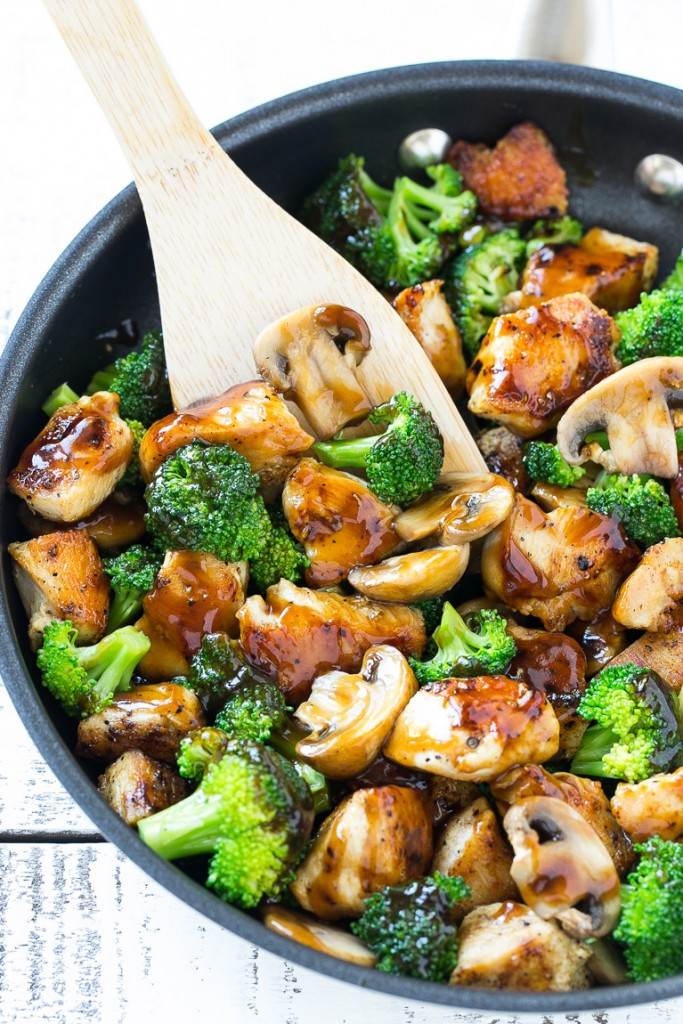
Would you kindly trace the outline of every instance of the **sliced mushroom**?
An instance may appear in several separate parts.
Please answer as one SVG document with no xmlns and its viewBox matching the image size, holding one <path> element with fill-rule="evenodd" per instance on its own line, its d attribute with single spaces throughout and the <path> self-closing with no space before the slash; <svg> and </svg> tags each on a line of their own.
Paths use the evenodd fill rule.
<svg viewBox="0 0 683 1024">
<path fill-rule="evenodd" d="M 149 757 L 138 750 L 128 750 L 107 767 L 98 780 L 98 791 L 127 825 L 135 825 L 139 821 L 178 802 L 188 794 L 188 784 L 170 766 Z"/>
<path fill-rule="evenodd" d="M 467 367 L 463 353 L 462 340 L 442 290 L 444 281 L 431 279 L 400 291 L 392 303 L 401 318 L 418 341 L 446 387 L 454 398 L 458 398 L 464 387 Z"/>
<path fill-rule="evenodd" d="M 639 564 L 621 585 L 612 609 L 612 615 L 616 621 L 629 628 L 665 633 L 678 628 L 677 607 L 683 596 L 683 538 L 670 538 L 648 548 Z"/>
<path fill-rule="evenodd" d="M 683 357 L 655 357 L 637 361 L 601 381 L 577 398 L 560 420 L 557 430 L 557 443 L 563 457 L 572 464 L 579 465 L 590 459 L 602 465 L 608 472 L 626 474 L 647 473 L 670 479 L 676 478 L 678 468 L 678 455 L 670 405 L 683 401 Z M 604 450 L 598 442 L 585 443 L 587 434 L 603 430 L 607 432 L 610 447 Z"/>
<path fill-rule="evenodd" d="M 450 590 L 460 579 L 467 568 L 470 552 L 469 543 L 400 554 L 373 566 L 355 568 L 348 574 L 348 582 L 362 595 L 376 600 L 410 604 L 438 597 Z"/>
<path fill-rule="evenodd" d="M 367 967 L 373 967 L 377 958 L 363 942 L 347 931 L 321 922 L 306 914 L 296 913 L 281 906 L 269 906 L 264 913 L 263 920 L 266 926 L 280 935 L 298 942 L 303 945 L 336 958 Z"/>
<path fill-rule="evenodd" d="M 311 733 L 298 742 L 296 749 L 298 755 L 330 778 L 348 778 L 364 770 L 374 761 L 391 730 L 397 717 L 417 690 L 415 677 L 405 657 L 393 647 L 382 645 L 371 648 L 365 653 L 361 670 L 356 675 L 333 671 L 320 676 L 314 681 L 309 699 L 297 708 L 294 716 L 311 729 Z"/>
<path fill-rule="evenodd" d="M 135 498 L 130 501 L 120 501 L 116 499 L 121 492 L 117 491 L 107 499 L 90 515 L 71 524 L 62 526 L 31 512 L 27 505 L 22 503 L 18 512 L 20 523 L 31 536 L 38 537 L 62 529 L 85 529 L 101 551 L 109 551 L 129 546 L 141 540 L 146 531 L 144 519 L 146 507 L 142 499 Z"/>
<path fill-rule="evenodd" d="M 297 404 L 318 436 L 323 439 L 331 437 L 348 424 L 364 419 L 373 407 L 356 377 L 355 370 L 370 349 L 370 334 L 367 324 L 360 315 L 349 308 L 337 305 L 322 305 L 302 308 L 267 326 L 255 341 L 254 357 L 258 372 L 276 389 Z"/>
<path fill-rule="evenodd" d="M 403 541 L 413 542 L 435 534 L 443 545 L 465 544 L 483 537 L 506 519 L 514 504 L 514 489 L 505 479 L 495 474 L 473 474 L 447 473 L 442 476 L 431 493 L 399 514 L 395 521 L 396 532 Z"/>
<path fill-rule="evenodd" d="M 618 822 L 633 842 L 643 842 L 654 836 L 670 841 L 683 841 L 683 768 L 679 768 L 671 774 L 661 773 L 635 784 L 619 783 L 611 801 L 612 810 Z"/>
<path fill-rule="evenodd" d="M 620 880 L 610 854 L 596 832 L 573 807 L 553 797 L 537 796 L 523 799 L 515 803 L 505 815 L 504 826 L 515 853 L 511 873 L 526 903 L 543 919 L 555 918 L 569 934 L 577 938 L 600 937 L 612 931 L 616 925 L 620 910 Z"/>
<path fill-rule="evenodd" d="M 586 670 L 586 678 L 590 678 L 624 650 L 628 644 L 628 634 L 626 628 L 615 621 L 610 611 L 604 611 L 588 622 L 577 621 L 570 626 L 567 632 L 578 641 L 587 659 Z"/>
<path fill-rule="evenodd" d="M 586 507 L 586 489 L 575 487 L 564 488 L 543 482 L 536 482 L 530 492 L 530 496 L 546 511 L 551 511 L 556 508 L 565 507 L 579 508 Z"/>
</svg>

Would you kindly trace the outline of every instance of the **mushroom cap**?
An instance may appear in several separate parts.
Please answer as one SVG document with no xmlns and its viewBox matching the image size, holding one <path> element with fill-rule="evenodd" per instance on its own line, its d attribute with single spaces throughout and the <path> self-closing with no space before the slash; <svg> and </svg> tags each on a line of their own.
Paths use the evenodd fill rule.
<svg viewBox="0 0 683 1024">
<path fill-rule="evenodd" d="M 405 553 L 387 559 L 377 565 L 354 568 L 348 575 L 348 581 L 359 593 L 376 600 L 411 604 L 438 597 L 450 590 L 462 577 L 468 565 L 470 550 L 469 544 L 463 544 Z"/>
<path fill-rule="evenodd" d="M 669 538 L 648 548 L 639 564 L 621 585 L 612 608 L 612 613 L 615 620 L 626 627 L 654 632 L 667 632 L 679 628 L 679 619 L 676 613 L 678 602 L 683 599 L 683 538 Z"/>
<path fill-rule="evenodd" d="M 666 478 L 675 478 L 678 470 L 678 454 L 670 405 L 683 402 L 683 357 L 656 357 L 641 360 L 620 370 L 601 381 L 578 398 L 563 415 L 557 427 L 557 443 L 561 454 L 570 464 L 579 465 L 590 459 L 602 465 L 608 472 L 625 474 L 646 473 Z M 585 435 L 598 430 L 606 430 L 610 447 L 604 451 L 598 443 L 584 444 Z"/>
<path fill-rule="evenodd" d="M 270 906 L 266 908 L 263 918 L 264 924 L 272 930 L 305 946 L 346 961 L 368 967 L 374 966 L 377 958 L 362 941 L 344 929 L 323 923 L 306 914 L 292 911 L 282 906 Z"/>
<path fill-rule="evenodd" d="M 395 529 L 403 541 L 412 542 L 436 534 L 443 545 L 465 544 L 483 537 L 506 519 L 513 506 L 515 493 L 511 484 L 502 477 L 492 473 L 447 473 L 442 475 L 431 493 L 398 515 L 395 521 Z"/>
</svg>

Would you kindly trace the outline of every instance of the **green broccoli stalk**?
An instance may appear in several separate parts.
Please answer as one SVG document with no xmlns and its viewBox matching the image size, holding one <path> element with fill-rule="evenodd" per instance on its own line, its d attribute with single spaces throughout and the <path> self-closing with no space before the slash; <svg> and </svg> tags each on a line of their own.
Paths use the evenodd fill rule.
<svg viewBox="0 0 683 1024">
<path fill-rule="evenodd" d="M 107 623 L 108 632 L 112 632 L 121 626 L 129 623 L 138 616 L 142 609 L 143 598 L 152 589 L 163 560 L 163 555 L 152 547 L 138 544 L 132 546 L 117 556 L 104 559 L 103 563 L 113 591 L 113 597 L 110 605 Z"/>
<path fill-rule="evenodd" d="M 526 247 L 516 228 L 509 228 L 489 236 L 481 243 L 465 250 L 454 259 L 444 272 L 446 280 L 446 295 L 461 335 L 466 353 L 471 359 L 475 357 L 481 342 L 495 316 L 499 314 L 502 301 L 508 293 L 518 287 Z"/>
<path fill-rule="evenodd" d="M 71 404 L 78 401 L 79 397 L 68 384 L 65 382 L 52 391 L 41 407 L 46 416 L 51 417 L 61 408 L 66 405 Z"/>
<path fill-rule="evenodd" d="M 671 771 L 683 764 L 683 744 L 678 700 L 666 683 L 652 669 L 626 664 L 618 666 L 608 666 L 592 679 L 578 707 L 578 714 L 586 720 L 594 722 L 586 731 L 570 769 L 574 774 L 639 782 L 659 772 Z"/>
<path fill-rule="evenodd" d="M 641 859 L 622 887 L 622 902 L 620 919 L 613 937 L 624 946 L 624 951 L 630 975 L 637 982 L 652 981 L 683 972 L 683 844 L 654 837 L 644 843 L 636 844 L 635 849 Z"/>
<path fill-rule="evenodd" d="M 468 897 L 472 893 L 469 887 L 460 876 L 447 877 L 435 872 L 434 876 L 387 887 L 366 898 L 364 914 L 350 925 L 351 931 L 368 945 L 377 958 L 376 968 L 389 973 L 438 982 L 447 982 L 454 968 L 457 958 L 457 927 L 451 916 L 452 907 L 457 901 Z"/>
<path fill-rule="evenodd" d="M 441 164 L 428 167 L 425 172 L 434 182 L 434 186 L 428 187 L 419 184 L 408 177 L 399 177 L 394 184 L 394 193 L 398 195 L 411 230 L 415 229 L 418 239 L 425 236 L 423 224 L 436 235 L 458 232 L 471 222 L 476 212 L 477 204 L 476 196 L 470 191 L 463 191 L 462 176 L 449 164 Z"/>
<path fill-rule="evenodd" d="M 131 626 L 126 626 L 106 636 L 95 645 L 76 647 L 77 632 L 70 621 L 52 621 L 44 630 L 41 649 L 37 652 L 37 662 L 43 683 L 69 716 L 84 717 L 98 712 L 111 703 L 115 694 L 128 689 L 134 669 L 150 647 L 149 638 Z"/>
<path fill-rule="evenodd" d="M 272 684 L 272 680 L 249 663 L 239 642 L 222 633 L 204 635 L 199 650 L 192 656 L 186 684 L 199 698 L 209 714 L 214 714 L 223 707 L 228 699 L 245 686 L 260 683 Z"/>
<path fill-rule="evenodd" d="M 227 750 L 229 742 L 229 737 L 221 728 L 211 727 L 205 727 L 192 730 L 181 739 L 177 760 L 178 769 L 181 776 L 199 783 L 210 767 L 219 762 Z"/>
<path fill-rule="evenodd" d="M 173 409 L 161 332 L 155 329 L 144 336 L 139 350 L 129 353 L 95 374 L 87 388 L 87 394 L 93 394 L 98 391 L 111 391 L 119 396 L 121 418 L 137 421 L 148 427 L 156 420 L 170 413 Z"/>
<path fill-rule="evenodd" d="M 641 547 L 646 548 L 669 537 L 681 537 L 681 531 L 669 497 L 662 484 L 648 474 L 636 474 L 629 476 L 602 474 L 595 480 L 595 485 L 586 491 L 586 504 L 589 509 L 618 519 L 628 537 Z"/>
<path fill-rule="evenodd" d="M 677 258 L 673 269 L 660 286 L 662 290 L 671 291 L 683 291 L 683 249 Z"/>
<path fill-rule="evenodd" d="M 544 482 L 564 488 L 572 486 L 585 475 L 585 470 L 581 467 L 575 467 L 565 461 L 556 445 L 539 441 L 530 441 L 523 445 L 522 461 L 531 480 Z"/>
<path fill-rule="evenodd" d="M 583 227 L 580 222 L 566 215 L 558 219 L 550 221 L 538 220 L 533 224 L 526 237 L 526 255 L 528 259 L 537 249 L 545 245 L 579 244 L 583 235 Z"/>
<path fill-rule="evenodd" d="M 138 829 L 142 840 L 163 858 L 170 860 L 203 854 L 211 855 L 207 884 L 224 900 L 246 908 L 255 907 L 263 897 L 276 898 L 288 881 L 309 839 L 314 816 L 310 792 L 290 763 L 275 751 L 255 742 L 231 739 L 220 761 L 210 768 L 193 794 L 178 803 L 139 822 Z"/>
<path fill-rule="evenodd" d="M 504 673 L 516 654 L 516 643 L 506 632 L 506 621 L 494 609 L 484 609 L 467 616 L 464 620 L 450 603 L 445 602 L 441 623 L 432 636 L 438 649 L 431 661 L 423 662 L 409 657 L 410 664 L 420 685 L 446 678 L 455 678 Z"/>
<path fill-rule="evenodd" d="M 432 488 L 441 471 L 443 463 L 443 439 L 431 414 L 415 399 L 404 391 L 372 410 L 368 419 L 374 424 L 387 424 L 387 429 L 380 435 L 316 443 L 312 449 L 322 462 L 335 468 L 353 468 L 365 470 L 370 487 L 382 501 L 406 506 Z"/>
<path fill-rule="evenodd" d="M 659 289 L 648 294 L 642 293 L 639 305 L 616 314 L 615 319 L 622 335 L 616 350 L 617 357 L 624 366 L 644 358 L 660 356 L 683 356 L 683 291 Z"/>
<path fill-rule="evenodd" d="M 127 420 L 127 424 L 133 435 L 133 449 L 130 462 L 120 482 L 119 486 L 136 486 L 142 483 L 139 461 L 139 452 L 141 443 L 146 431 L 145 426 L 137 420 Z"/>
</svg>

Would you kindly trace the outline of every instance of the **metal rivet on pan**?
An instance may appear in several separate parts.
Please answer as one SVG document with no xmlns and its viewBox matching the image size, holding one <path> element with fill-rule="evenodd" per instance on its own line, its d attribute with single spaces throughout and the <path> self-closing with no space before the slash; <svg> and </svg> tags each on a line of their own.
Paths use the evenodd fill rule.
<svg viewBox="0 0 683 1024">
<path fill-rule="evenodd" d="M 670 202 L 675 202 L 683 198 L 683 164 L 674 158 L 663 154 L 652 154 L 645 157 L 637 164 L 634 174 L 636 183 L 646 192 Z"/>
<path fill-rule="evenodd" d="M 424 128 L 411 133 L 404 138 L 399 147 L 399 159 L 402 166 L 407 170 L 422 168 L 444 161 L 452 143 L 451 137 L 443 130 L 436 128 Z"/>
</svg>

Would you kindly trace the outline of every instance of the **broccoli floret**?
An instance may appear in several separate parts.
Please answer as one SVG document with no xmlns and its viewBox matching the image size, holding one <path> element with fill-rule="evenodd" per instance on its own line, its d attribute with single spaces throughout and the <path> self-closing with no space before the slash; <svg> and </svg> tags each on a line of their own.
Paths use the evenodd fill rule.
<svg viewBox="0 0 683 1024">
<path fill-rule="evenodd" d="M 516 228 L 509 228 L 489 236 L 480 244 L 467 249 L 456 257 L 445 271 L 446 283 L 446 295 L 462 337 L 465 350 L 470 359 L 474 357 L 494 317 L 498 315 L 503 298 L 518 286 L 526 247 Z"/>
<path fill-rule="evenodd" d="M 37 654 L 37 662 L 44 685 L 58 701 L 66 713 L 74 717 L 84 717 L 98 712 L 111 703 L 115 694 L 128 689 L 134 669 L 150 647 L 149 638 L 131 626 L 126 626 L 106 636 L 95 645 L 76 647 L 77 632 L 70 621 L 55 621 L 45 627 L 41 647 Z"/>
<path fill-rule="evenodd" d="M 132 546 L 117 556 L 104 559 L 103 563 L 113 591 L 113 598 L 110 605 L 107 623 L 110 632 L 132 621 L 141 611 L 143 598 L 152 588 L 163 561 L 163 555 L 153 547 L 139 544 Z"/>
<path fill-rule="evenodd" d="M 437 982 L 447 981 L 455 966 L 457 958 L 457 927 L 451 918 L 451 910 L 455 902 L 469 896 L 472 891 L 460 876 L 446 877 L 436 872 L 433 876 L 387 887 L 367 898 L 363 915 L 351 924 L 351 931 L 367 944 L 377 958 L 376 968 L 385 972 Z"/>
<path fill-rule="evenodd" d="M 282 692 L 274 682 L 253 681 L 244 684 L 232 694 L 224 707 L 216 716 L 215 724 L 231 736 L 264 742 L 270 738 L 272 732 L 281 729 L 287 720 L 287 705 Z"/>
<path fill-rule="evenodd" d="M 109 391 L 118 394 L 120 402 L 120 414 L 122 418 L 141 422 L 145 427 L 149 427 L 154 421 L 170 413 L 173 407 L 171 397 L 161 331 L 153 330 L 143 337 L 140 349 L 120 358 L 103 370 L 96 372 L 87 389 L 88 395 L 100 391 Z"/>
<path fill-rule="evenodd" d="M 142 483 L 139 461 L 139 451 L 142 440 L 146 432 L 146 428 L 141 422 L 134 420 L 127 420 L 127 424 L 131 431 L 133 436 L 133 448 L 131 460 L 120 482 L 119 486 L 136 486 Z"/>
<path fill-rule="evenodd" d="M 682 250 L 676 261 L 674 268 L 660 286 L 662 290 L 673 291 L 683 291 L 683 252 Z"/>
<path fill-rule="evenodd" d="M 449 163 L 427 167 L 426 172 L 435 184 L 427 188 L 408 177 L 399 177 L 394 184 L 394 193 L 398 193 L 410 227 L 419 239 L 425 230 L 415 222 L 415 218 L 422 224 L 426 223 L 427 229 L 438 235 L 457 232 L 471 222 L 476 212 L 477 202 L 475 195 L 470 191 L 463 191 L 463 183 L 461 175 Z"/>
<path fill-rule="evenodd" d="M 681 533 L 676 516 L 668 495 L 661 483 L 647 474 L 636 474 L 629 476 L 601 474 L 594 487 L 587 489 L 586 504 L 589 509 L 619 519 L 627 536 L 641 547 L 646 548 L 669 537 L 680 537 Z"/>
<path fill-rule="evenodd" d="M 659 289 L 648 294 L 642 293 L 639 305 L 616 314 L 615 319 L 621 332 L 621 337 L 615 354 L 624 366 L 644 358 L 660 356 L 683 356 L 683 291 Z"/>
<path fill-rule="evenodd" d="M 245 686 L 264 682 L 272 684 L 270 679 L 249 663 L 239 641 L 231 639 L 226 633 L 206 634 L 202 640 L 199 650 L 192 656 L 186 686 L 195 692 L 209 713 L 214 714 L 224 706 L 227 700 Z"/>
<path fill-rule="evenodd" d="M 466 622 L 450 603 L 446 601 L 440 624 L 432 636 L 438 649 L 431 661 L 423 662 L 408 658 L 419 684 L 424 684 L 444 678 L 496 674 L 505 672 L 516 653 L 516 643 L 506 632 L 506 621 L 494 609 L 485 609 L 467 616 Z"/>
<path fill-rule="evenodd" d="M 382 435 L 316 443 L 312 449 L 324 464 L 337 468 L 365 469 L 370 487 L 382 501 L 406 506 L 432 488 L 441 471 L 443 460 L 443 440 L 433 417 L 418 401 L 403 391 L 373 410 L 368 418 L 375 424 L 389 424 Z"/>
<path fill-rule="evenodd" d="M 416 603 L 412 606 L 422 614 L 424 621 L 426 636 L 432 636 L 441 621 L 445 599 L 444 596 L 432 599 L 427 599 Z"/>
<path fill-rule="evenodd" d="M 578 244 L 581 240 L 583 233 L 583 227 L 580 222 L 566 215 L 558 219 L 550 221 L 538 220 L 533 224 L 527 236 L 526 249 L 527 257 L 544 245 Z"/>
<path fill-rule="evenodd" d="M 266 546 L 250 559 L 250 577 L 252 586 L 259 591 L 264 591 L 270 586 L 285 578 L 295 584 L 302 579 L 305 569 L 311 564 L 303 547 L 293 536 L 287 527 L 281 507 L 266 506 L 272 527 Z"/>
<path fill-rule="evenodd" d="M 586 720 L 595 722 L 586 731 L 571 768 L 575 774 L 620 779 L 630 782 L 641 781 L 656 773 L 670 771 L 683 764 L 683 748 L 678 700 L 666 683 L 652 669 L 627 664 L 618 666 L 608 666 L 592 679 L 578 707 L 578 713 Z"/>
<path fill-rule="evenodd" d="M 170 860 L 202 854 L 211 855 L 207 884 L 223 899 L 246 908 L 255 907 L 263 897 L 276 897 L 289 880 L 310 836 L 313 814 L 310 791 L 288 761 L 276 752 L 256 742 L 230 739 L 222 759 L 208 770 L 195 792 L 180 802 L 139 822 L 138 829 L 142 840 L 163 858 Z"/>
<path fill-rule="evenodd" d="M 218 763 L 226 752 L 229 742 L 229 736 L 219 727 L 204 727 L 192 730 L 180 741 L 180 747 L 177 757 L 178 770 L 181 776 L 199 783 L 208 770 L 210 766 Z"/>
<path fill-rule="evenodd" d="M 530 478 L 536 481 L 540 481 L 566 488 L 571 487 L 586 474 L 582 467 L 574 467 L 565 461 L 556 445 L 538 441 L 530 441 L 523 445 L 522 461 Z"/>
<path fill-rule="evenodd" d="M 68 384 L 65 382 L 53 390 L 43 404 L 42 409 L 46 416 L 51 417 L 61 408 L 66 405 L 71 404 L 78 401 L 79 397 Z"/>
<path fill-rule="evenodd" d="M 638 982 L 657 980 L 683 971 L 683 843 L 664 840 L 655 836 L 646 842 L 634 845 L 641 859 L 621 889 L 622 901 L 620 919 L 613 937 L 624 946 L 625 956 L 631 977 Z"/>
</svg>

